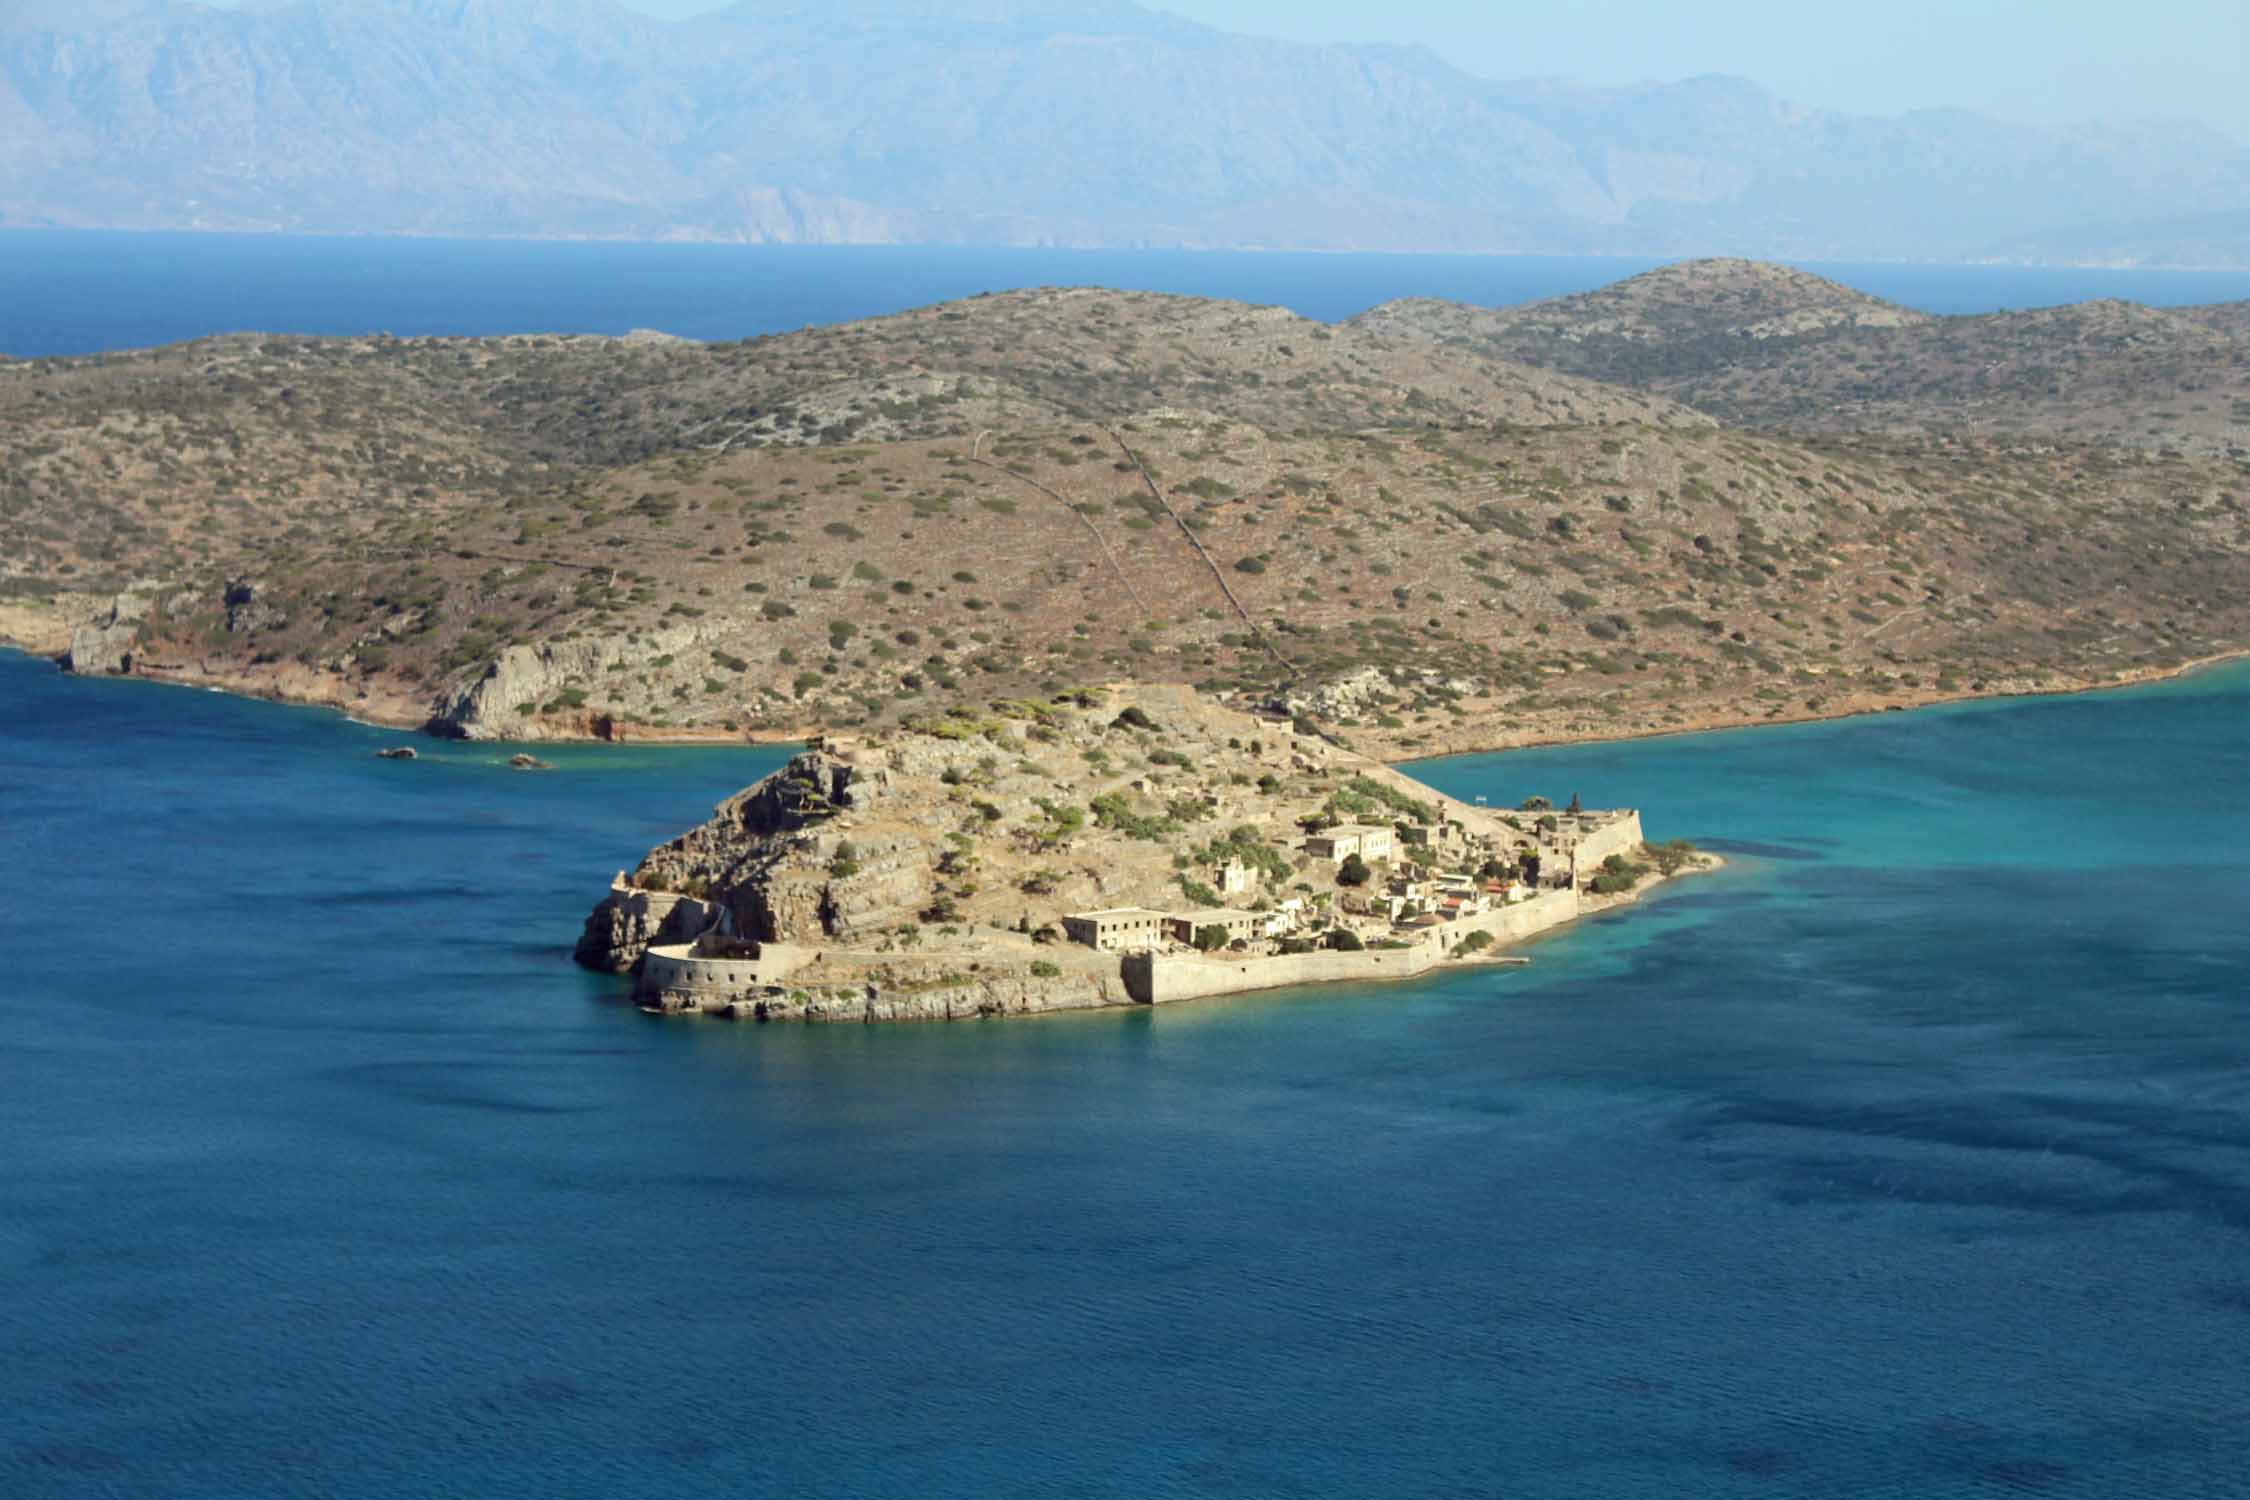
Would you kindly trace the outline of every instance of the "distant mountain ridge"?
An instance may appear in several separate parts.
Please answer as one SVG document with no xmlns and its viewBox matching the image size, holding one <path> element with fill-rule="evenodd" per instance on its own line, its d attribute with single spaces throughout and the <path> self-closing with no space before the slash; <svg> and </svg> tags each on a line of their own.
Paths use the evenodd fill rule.
<svg viewBox="0 0 2250 1500">
<path fill-rule="evenodd" d="M 224 12 L 182 0 L 18 0 L 0 15 L 0 224 L 778 241 L 1038 244 L 1867 258 L 2072 258 L 2072 226 L 2098 225 L 2142 264 L 2165 262 L 2167 233 L 2199 264 L 2250 264 L 2250 226 L 2229 212 L 2250 197 L 2250 148 L 2179 121 L 2030 128 L 1944 110 L 1873 120 L 1796 107 L 1743 80 L 1713 76 L 1619 90 L 1469 77 L 1424 48 L 1307 46 L 1230 34 L 1119 0 L 751 0 L 697 20 L 662 24 L 602 0 L 282 0 Z"/>
</svg>

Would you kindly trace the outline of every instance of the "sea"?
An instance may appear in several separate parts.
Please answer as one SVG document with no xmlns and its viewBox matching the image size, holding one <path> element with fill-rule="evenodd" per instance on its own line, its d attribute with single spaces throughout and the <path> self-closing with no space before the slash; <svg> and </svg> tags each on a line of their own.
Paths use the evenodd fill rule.
<svg viewBox="0 0 2250 1500">
<path fill-rule="evenodd" d="M 1412 295 L 1499 306 L 1589 290 L 1661 264 L 1645 258 L 651 244 L 0 230 L 0 354 L 23 358 L 92 353 L 190 340 L 217 332 L 428 335 L 655 331 L 719 342 L 876 315 L 992 291 L 1052 285 L 1093 285 L 1281 304 L 1307 317 L 1337 322 L 1385 301 Z M 1811 261 L 1804 268 L 1923 311 L 1951 314 L 2017 310 L 2104 297 L 2171 306 L 2250 299 L 2250 272 L 2078 269 Z"/>
<path fill-rule="evenodd" d="M 2250 1497 L 2250 664 L 2122 691 L 1968 704 L 1820 723 L 1418 762 L 1407 770 L 1458 797 L 1638 806 L 1653 837 L 1694 839 L 1729 865 L 1529 945 L 1530 966 L 1096 1014 L 916 1027 L 784 1027 L 649 1017 L 567 955 L 610 875 L 782 760 L 779 749 L 538 746 L 553 771 L 509 770 L 510 746 L 423 742 L 414 762 L 375 759 L 399 732 L 171 685 L 64 677 L 43 661 L 0 652 L 0 1496 L 45 1497 L 1162 1497 Z M 219 286 L 208 262 L 111 285 L 107 311 L 46 300 L 0 297 L 1 346 L 44 318 L 84 349 L 279 321 L 290 278 Z M 471 284 L 304 311 L 305 326 L 471 320 Z M 677 290 L 655 275 L 601 303 L 610 325 L 646 325 Z M 488 303 L 485 324 L 593 325 L 591 306 Z M 1311 265 L 1336 315 L 1389 272 Z M 904 277 L 863 286 L 857 311 L 943 292 Z M 347 241 L 308 249 L 301 292 L 331 256 L 382 256 Z M 0 263 L 22 284 L 24 236 L 0 236 Z M 415 243 L 395 256 L 495 252 Z"/>
</svg>

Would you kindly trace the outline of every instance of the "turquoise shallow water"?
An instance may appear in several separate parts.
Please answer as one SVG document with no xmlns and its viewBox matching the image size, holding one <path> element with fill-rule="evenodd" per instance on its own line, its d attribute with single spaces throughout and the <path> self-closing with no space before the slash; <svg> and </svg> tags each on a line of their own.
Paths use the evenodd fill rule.
<svg viewBox="0 0 2250 1500">
<path fill-rule="evenodd" d="M 789 1029 L 647 1019 L 566 958 L 606 874 L 775 761 L 772 752 L 569 750 L 551 775 L 507 773 L 489 750 L 440 746 L 412 765 L 370 759 L 393 735 L 310 713 L 139 684 L 80 682 L 0 656 L 0 1435 L 0 1493 L 12 1496 L 1304 1496 L 2250 1495 L 2250 672 L 2232 669 L 2149 690 L 1420 765 L 1448 791 L 1640 804 L 1652 829 L 1729 850 L 1732 869 L 1534 946 L 1533 968 L 1126 1013 L 956 1027 Z"/>
</svg>

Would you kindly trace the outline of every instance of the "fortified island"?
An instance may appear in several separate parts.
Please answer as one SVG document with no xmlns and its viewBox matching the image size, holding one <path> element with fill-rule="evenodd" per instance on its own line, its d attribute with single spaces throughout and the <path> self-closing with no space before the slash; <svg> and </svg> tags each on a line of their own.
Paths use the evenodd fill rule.
<svg viewBox="0 0 2250 1500">
<path fill-rule="evenodd" d="M 1248 712 L 1215 704 L 1184 687 L 1134 684 L 951 709 L 868 738 L 825 737 L 617 879 L 589 918 L 575 954 L 586 967 L 632 975 L 645 1008 L 763 1020 L 845 1021 L 938 1020 L 1148 1004 L 1320 982 L 1410 978 L 1446 964 L 1493 961 L 1506 946 L 1623 901 L 1653 881 L 1716 862 L 1683 844 L 1647 844 L 1637 810 L 1591 811 L 1536 796 L 1505 810 L 1449 798 L 1343 746 L 1284 709 Z"/>
</svg>

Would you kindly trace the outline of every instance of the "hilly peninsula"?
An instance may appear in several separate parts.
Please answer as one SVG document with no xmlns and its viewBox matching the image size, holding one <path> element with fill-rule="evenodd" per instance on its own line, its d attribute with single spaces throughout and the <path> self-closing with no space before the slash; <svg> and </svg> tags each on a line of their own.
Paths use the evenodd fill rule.
<svg viewBox="0 0 2250 1500">
<path fill-rule="evenodd" d="M 1694 262 L 1578 301 L 1509 312 L 1411 303 L 1332 327 L 1270 307 L 1078 288 L 1011 293 L 732 345 L 655 336 L 413 340 L 238 335 L 136 353 L 0 363 L 0 630 L 85 672 L 118 672 L 337 706 L 365 718 L 476 738 L 777 739 L 888 732 L 948 710 L 1133 682 L 1280 708 L 1374 758 L 1826 715 L 1965 695 L 2100 686 L 2241 649 L 2250 635 L 2239 313 L 2087 307 L 1995 320 L 1930 319 L 1776 267 Z M 2133 339 L 2079 338 L 2086 370 L 2034 380 L 2018 361 L 1968 391 L 1958 341 L 2124 320 Z M 1823 370 L 1849 370 L 1891 395 L 1807 406 Z"/>
</svg>

